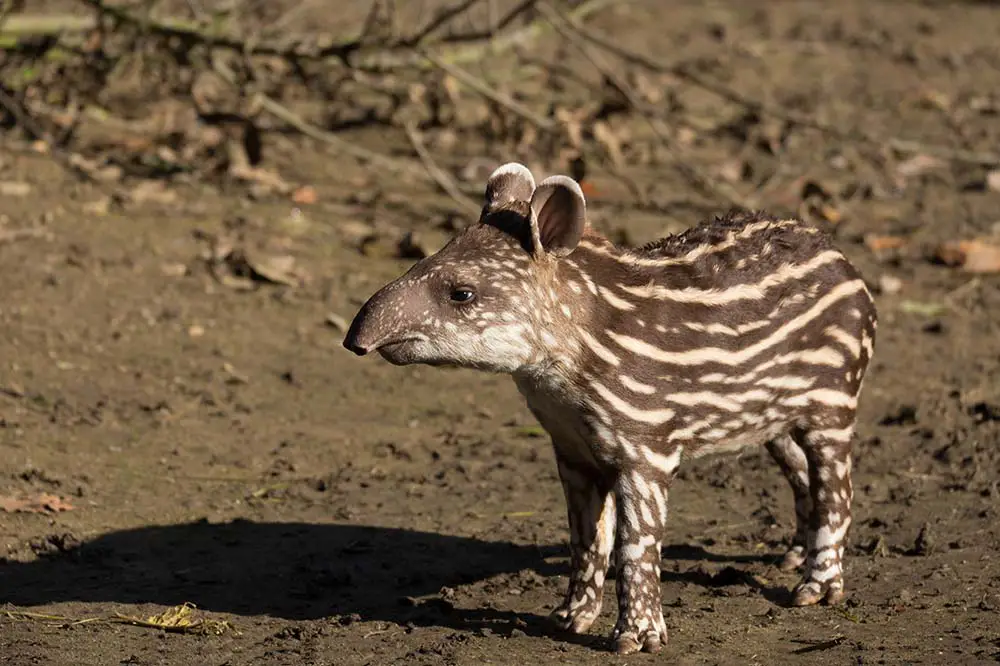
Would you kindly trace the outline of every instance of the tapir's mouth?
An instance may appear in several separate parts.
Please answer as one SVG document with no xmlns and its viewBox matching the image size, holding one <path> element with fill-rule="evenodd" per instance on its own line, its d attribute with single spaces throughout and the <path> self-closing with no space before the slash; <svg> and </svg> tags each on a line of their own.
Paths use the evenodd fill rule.
<svg viewBox="0 0 1000 666">
<path fill-rule="evenodd" d="M 415 361 L 415 347 L 425 338 L 417 337 L 408 337 L 406 338 L 390 340 L 380 344 L 375 350 L 387 361 L 395 365 L 405 365 Z"/>
</svg>

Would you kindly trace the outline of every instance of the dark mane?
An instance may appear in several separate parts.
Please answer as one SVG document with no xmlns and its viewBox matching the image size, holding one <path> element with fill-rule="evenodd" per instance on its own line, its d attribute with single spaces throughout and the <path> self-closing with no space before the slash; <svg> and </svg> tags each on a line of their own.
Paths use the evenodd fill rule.
<svg viewBox="0 0 1000 666">
<path fill-rule="evenodd" d="M 528 203 L 516 202 L 510 202 L 503 207 L 487 212 L 485 209 L 480 221 L 483 225 L 494 228 L 516 240 L 526 252 L 532 252 L 532 239 L 529 218 L 529 213 Z"/>
<path fill-rule="evenodd" d="M 733 209 L 724 214 L 702 222 L 695 226 L 680 232 L 650 242 L 629 251 L 631 255 L 639 256 L 668 258 L 675 256 L 680 256 L 701 245 L 714 245 L 724 242 L 728 237 L 749 225 L 761 222 L 779 222 L 782 218 L 775 217 L 764 212 Z M 758 240 L 772 235 L 766 230 L 757 235 Z M 774 226 L 776 232 L 780 227 Z M 776 239 L 781 235 L 775 233 Z"/>
</svg>

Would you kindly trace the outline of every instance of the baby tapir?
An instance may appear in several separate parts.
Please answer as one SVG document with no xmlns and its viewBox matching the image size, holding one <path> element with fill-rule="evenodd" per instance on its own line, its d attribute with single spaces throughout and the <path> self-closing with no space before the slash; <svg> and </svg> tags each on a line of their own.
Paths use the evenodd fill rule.
<svg viewBox="0 0 1000 666">
<path fill-rule="evenodd" d="M 514 162 L 497 168 L 488 179 L 482 216 L 441 249 L 374 294 L 355 317 L 343 345 L 361 356 L 376 351 L 393 364 L 447 365 L 510 374 L 536 418 L 551 436 L 567 503 L 570 532 L 571 570 L 567 595 L 551 617 L 564 629 L 585 633 L 600 613 L 604 580 L 614 550 L 619 614 L 612 638 L 616 652 L 657 651 L 667 640 L 660 593 L 660 550 L 671 482 L 682 459 L 763 444 L 778 464 L 794 492 L 797 529 L 781 565 L 786 571 L 805 566 L 791 603 L 800 606 L 841 600 L 844 594 L 843 564 L 845 536 L 851 523 L 851 450 L 859 393 L 873 354 L 877 317 L 872 298 L 858 272 L 821 231 L 793 219 L 775 219 L 762 214 L 732 213 L 637 249 L 620 249 L 589 227 L 582 189 L 568 176 L 551 176 L 537 185 L 528 168 Z"/>
</svg>

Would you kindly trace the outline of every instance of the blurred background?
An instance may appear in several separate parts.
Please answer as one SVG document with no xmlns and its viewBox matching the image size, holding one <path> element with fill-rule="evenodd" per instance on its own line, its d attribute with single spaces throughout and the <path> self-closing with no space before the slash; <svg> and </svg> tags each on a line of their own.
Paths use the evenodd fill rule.
<svg viewBox="0 0 1000 666">
<path fill-rule="evenodd" d="M 521 160 L 537 177 L 565 173 L 582 182 L 594 226 L 622 245 L 638 245 L 737 207 L 794 215 L 826 228 L 863 272 L 878 300 L 880 326 L 873 369 L 864 389 L 855 460 L 855 519 L 848 552 L 846 605 L 791 610 L 783 603 L 797 576 L 778 572 L 774 562 L 795 527 L 790 490 L 766 454 L 701 460 L 684 468 L 672 493 L 662 583 L 673 663 L 994 663 L 1000 655 L 997 501 L 1000 472 L 1000 8 L 996 2 L 577 0 L 8 0 L 0 3 L 0 605 L 0 652 L 5 664 L 179 664 L 602 663 L 616 609 L 610 581 L 604 615 L 586 637 L 553 636 L 541 619 L 559 602 L 566 581 L 565 508 L 549 445 L 508 378 L 358 359 L 340 347 L 347 324 L 366 297 L 477 218 L 486 176 L 503 161 Z"/>
</svg>

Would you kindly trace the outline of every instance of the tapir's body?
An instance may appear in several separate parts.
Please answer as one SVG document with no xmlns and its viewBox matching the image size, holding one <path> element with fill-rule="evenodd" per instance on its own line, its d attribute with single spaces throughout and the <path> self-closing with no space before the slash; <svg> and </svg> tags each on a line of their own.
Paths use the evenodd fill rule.
<svg viewBox="0 0 1000 666">
<path fill-rule="evenodd" d="M 779 464 L 796 494 L 797 531 L 782 566 L 806 569 L 792 601 L 799 606 L 843 596 L 842 556 L 852 497 L 850 453 L 858 397 L 873 351 L 877 315 L 871 297 L 856 270 L 822 232 L 795 220 L 776 220 L 759 214 L 729 215 L 637 250 L 620 250 L 587 226 L 583 193 L 571 179 L 555 176 L 536 186 L 526 168 L 508 163 L 490 176 L 482 220 L 372 297 L 353 322 L 344 344 L 360 354 L 376 350 L 394 364 L 453 365 L 509 373 L 553 443 L 568 506 L 572 559 L 569 591 L 553 617 L 565 629 L 586 632 L 599 613 L 611 551 L 617 551 L 619 618 L 614 634 L 618 652 L 654 651 L 667 640 L 659 592 L 659 549 L 667 514 L 667 490 L 683 458 L 764 444 Z"/>
</svg>

